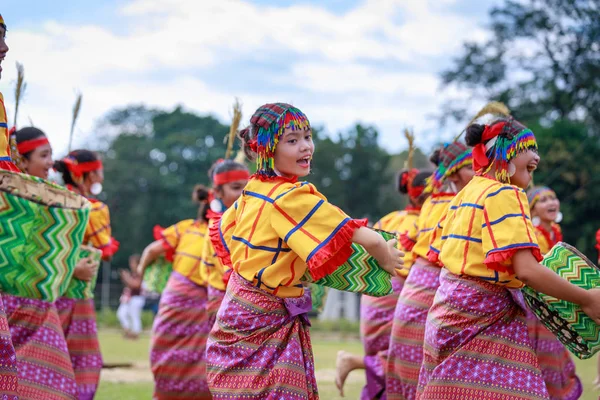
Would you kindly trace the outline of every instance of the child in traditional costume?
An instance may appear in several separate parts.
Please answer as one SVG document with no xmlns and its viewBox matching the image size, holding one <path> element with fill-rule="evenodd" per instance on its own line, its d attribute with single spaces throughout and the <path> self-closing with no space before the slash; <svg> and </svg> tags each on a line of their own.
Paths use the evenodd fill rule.
<svg viewBox="0 0 600 400">
<path fill-rule="evenodd" d="M 519 398 L 545 399 L 549 397 L 528 333 L 523 301 L 519 289 L 525 284 L 540 292 L 578 304 L 595 322 L 600 322 L 600 290 L 587 291 L 571 284 L 538 263 L 542 258 L 531 221 L 525 188 L 529 185 L 539 160 L 535 138 L 531 130 L 509 117 L 501 117 L 488 125 L 472 124 L 467 128 L 466 141 L 473 149 L 473 165 L 477 175 L 452 200 L 445 218 L 437 225 L 434 235 L 441 235 L 437 250 L 430 252 L 430 261 L 443 263 L 444 267 L 440 275 L 440 284 L 427 318 L 424 347 L 424 357 L 419 379 L 417 399 L 515 399 Z"/>
<path fill-rule="evenodd" d="M 98 386 L 103 363 L 99 344 L 95 308 L 93 296 L 83 292 L 93 293 L 97 274 L 97 267 L 77 265 L 82 271 L 77 271 L 70 284 L 66 295 L 59 299 L 56 304 L 67 341 L 77 383 L 79 400 L 93 399 Z M 110 215 L 108 206 L 95 198 L 101 191 L 104 178 L 102 162 L 95 152 L 87 150 L 74 150 L 61 160 L 55 162 L 55 169 L 60 173 L 67 188 L 87 198 L 93 204 L 83 243 L 102 251 L 102 260 L 109 261 L 119 248 L 119 242 L 112 237 Z M 91 287 L 88 291 L 73 289 Z"/>
<path fill-rule="evenodd" d="M 209 213 L 209 229 L 240 196 L 250 177 L 248 170 L 244 165 L 231 160 L 220 160 L 209 170 L 209 176 L 213 184 L 213 192 L 214 198 L 211 202 L 211 209 Z M 224 266 L 217 256 L 210 240 L 205 240 L 202 258 L 202 275 L 206 277 L 208 285 L 208 300 L 207 305 L 208 323 L 211 328 L 214 324 L 217 312 L 225 295 L 225 291 L 231 270 L 228 266 Z"/>
<path fill-rule="evenodd" d="M 251 399 L 318 399 L 307 312 L 311 310 L 310 293 L 304 289 L 300 279 L 308 269 L 315 281 L 335 271 L 351 255 L 351 242 L 360 243 L 391 274 L 403 264 L 395 239 L 387 242 L 377 233 L 367 228 L 365 220 L 354 220 L 326 200 L 313 185 L 297 179 L 309 174 L 314 147 L 309 120 L 300 110 L 284 103 L 262 105 L 252 116 L 250 129 L 240 134 L 246 153 L 251 160 L 257 156 L 257 173 L 253 175 L 239 200 L 228 210 L 210 232 L 211 240 L 221 261 L 233 269 L 226 291 L 207 345 L 207 369 L 209 386 L 214 399 L 246 398 Z"/>
<path fill-rule="evenodd" d="M 405 252 L 404 263 L 404 268 L 398 271 L 398 276 L 392 279 L 393 293 L 387 296 L 377 297 L 362 295 L 360 309 L 360 331 L 365 352 L 365 356 L 352 354 L 345 351 L 338 352 L 336 367 L 336 376 L 335 383 L 342 396 L 344 383 L 349 373 L 356 369 L 366 369 L 366 384 L 361 394 L 361 400 L 385 399 L 385 366 L 387 361 L 394 311 L 411 261 L 410 249 L 405 247 L 406 243 L 400 242 L 400 249 Z M 412 168 L 412 161 L 407 162 L 409 168 L 402 171 L 396 176 L 396 186 L 399 192 L 407 196 L 409 201 L 404 210 L 392 212 L 384 217 L 374 225 L 375 228 L 394 233 L 398 235 L 405 234 L 415 226 L 423 204 L 429 195 L 425 192 L 426 180 L 432 174 L 429 170 L 422 171 Z M 409 154 L 408 159 L 412 160 L 414 150 L 412 143 L 412 137 L 407 133 L 409 141 Z"/>
<path fill-rule="evenodd" d="M 581 396 L 583 389 L 582 385 L 575 372 L 575 365 L 567 349 L 539 320 L 533 313 L 528 311 L 528 320 L 529 332 L 533 347 L 537 354 L 540 367 L 551 400 L 566 400 L 577 399 Z M 546 187 L 533 187 L 527 191 L 531 215 L 537 241 L 542 255 L 548 253 L 553 246 L 562 240 L 562 232 L 558 223 L 563 219 L 560 210 L 560 203 L 554 191 Z"/>
<path fill-rule="evenodd" d="M 9 400 L 18 400 L 18 374 L 17 359 L 13 345 L 3 301 L 4 292 L 0 298 L 0 396 Z M 11 155 L 7 118 L 3 95 L 0 92 L 0 169 L 18 172 L 20 171 L 13 162 Z M 0 14 L 0 78 L 2 70 L 1 64 L 5 57 L 9 49 L 5 41 L 7 28 L 3 18 Z"/>
<path fill-rule="evenodd" d="M 192 199 L 199 204 L 198 218 L 184 220 L 163 230 L 160 239 L 147 246 L 142 255 L 138 269 L 141 275 L 150 264 L 160 256 L 174 251 L 173 270 L 166 287 L 161 296 L 158 313 L 155 319 L 152 331 L 150 361 L 155 383 L 153 399 L 211 399 L 206 380 L 205 347 L 210 327 L 208 326 L 206 278 L 201 275 L 201 258 L 208 227 L 209 196 L 210 192 L 208 188 L 198 184 L 193 190 Z"/>
<path fill-rule="evenodd" d="M 438 167 L 429 181 L 428 190 L 432 194 L 425 202 L 415 227 L 401 238 L 401 243 L 409 243 L 405 245 L 415 261 L 407 264 L 410 271 L 398 299 L 394 314 L 386 372 L 386 387 L 387 399 L 398 399 L 415 400 L 417 386 L 422 360 L 425 325 L 428 312 L 439 284 L 440 267 L 431 264 L 427 258 L 431 236 L 436 225 L 447 210 L 451 200 L 473 177 L 471 149 L 459 142 L 453 142 L 435 151 L 430 161 Z"/>
</svg>

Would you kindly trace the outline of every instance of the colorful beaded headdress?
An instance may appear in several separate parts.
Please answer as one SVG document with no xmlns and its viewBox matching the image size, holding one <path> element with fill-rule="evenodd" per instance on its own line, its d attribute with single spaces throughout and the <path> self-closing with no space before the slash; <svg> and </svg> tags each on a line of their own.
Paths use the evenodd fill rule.
<svg viewBox="0 0 600 400">
<path fill-rule="evenodd" d="M 496 179 L 501 182 L 506 183 L 510 183 L 509 162 L 519 154 L 531 150 L 537 151 L 537 143 L 533 132 L 517 121 L 511 118 L 505 120 L 501 120 L 485 126 L 482 136 L 482 141 L 473 148 L 473 165 L 475 170 L 478 175 L 483 175 L 489 172 L 495 163 L 497 167 L 495 174 Z"/>
<path fill-rule="evenodd" d="M 542 197 L 547 195 L 556 198 L 556 195 L 554 191 L 547 187 L 538 186 L 532 188 L 527 191 L 527 196 L 529 203 L 531 209 L 533 209 L 535 205 Z"/>
<path fill-rule="evenodd" d="M 440 162 L 438 167 L 432 176 L 428 183 L 428 191 L 438 192 L 441 188 L 447 177 L 452 175 L 464 167 L 472 164 L 472 150 L 463 143 L 456 141 L 445 145 L 440 151 Z"/>
<path fill-rule="evenodd" d="M 275 103 L 271 104 L 266 104 L 258 108 L 250 120 L 252 127 L 252 141 L 249 143 L 251 148 L 257 155 L 257 175 L 264 178 L 268 178 L 277 176 L 274 167 L 274 157 L 275 149 L 285 129 L 300 130 L 306 130 L 310 129 L 310 122 L 304 113 L 298 109 L 286 103 Z"/>
</svg>

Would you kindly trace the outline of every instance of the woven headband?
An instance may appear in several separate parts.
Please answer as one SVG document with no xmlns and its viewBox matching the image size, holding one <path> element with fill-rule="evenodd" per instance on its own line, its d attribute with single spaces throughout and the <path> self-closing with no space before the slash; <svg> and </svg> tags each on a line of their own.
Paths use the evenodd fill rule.
<svg viewBox="0 0 600 400">
<path fill-rule="evenodd" d="M 250 177 L 249 171 L 240 169 L 241 170 L 236 170 L 215 174 L 213 180 L 213 185 L 218 186 L 225 184 L 242 180 L 248 180 Z"/>
<path fill-rule="evenodd" d="M 550 195 L 556 198 L 556 195 L 554 191 L 547 187 L 534 187 L 528 191 L 527 195 L 530 207 L 530 209 L 533 209 L 535 205 L 542 197 L 546 195 Z"/>
<path fill-rule="evenodd" d="M 19 154 L 23 155 L 27 154 L 44 145 L 49 144 L 47 137 L 40 137 L 40 138 L 23 141 L 17 144 L 17 149 Z"/>
</svg>

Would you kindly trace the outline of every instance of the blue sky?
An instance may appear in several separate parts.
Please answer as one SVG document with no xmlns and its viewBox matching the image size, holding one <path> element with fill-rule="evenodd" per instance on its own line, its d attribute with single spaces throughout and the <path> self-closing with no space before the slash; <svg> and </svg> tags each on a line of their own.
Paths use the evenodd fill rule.
<svg viewBox="0 0 600 400">
<path fill-rule="evenodd" d="M 76 89 L 85 95 L 76 141 L 85 142 L 99 119 L 111 108 L 143 103 L 168 110 L 180 104 L 195 112 L 213 114 L 226 123 L 235 96 L 243 101 L 246 120 L 257 106 L 265 102 L 282 101 L 290 102 L 301 108 L 315 125 L 325 126 L 330 134 L 347 128 L 358 122 L 375 125 L 382 133 L 382 143 L 393 152 L 405 148 L 400 134 L 405 127 L 412 127 L 422 148 L 450 137 L 455 133 L 451 127 L 441 131 L 432 116 L 447 97 L 466 96 L 454 87 L 440 92 L 439 72 L 459 53 L 463 40 L 485 40 L 488 10 L 496 0 L 420 0 L 312 1 L 222 0 L 218 1 L 166 0 L 43 1 L 3 0 L 0 10 L 9 27 L 8 42 L 11 49 L 2 65 L 4 69 L 0 89 L 5 95 L 9 117 L 12 113 L 12 88 L 16 74 L 13 62 L 20 61 L 25 65 L 28 88 L 19 117 L 19 126 L 27 125 L 30 119 L 49 134 L 58 155 L 64 152 Z"/>
</svg>

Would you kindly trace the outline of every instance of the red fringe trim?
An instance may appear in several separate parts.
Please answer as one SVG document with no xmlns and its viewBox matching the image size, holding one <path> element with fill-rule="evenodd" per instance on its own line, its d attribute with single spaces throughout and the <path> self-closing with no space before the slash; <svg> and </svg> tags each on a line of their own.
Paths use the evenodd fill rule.
<svg viewBox="0 0 600 400">
<path fill-rule="evenodd" d="M 167 242 L 164 238 L 163 234 L 164 228 L 163 228 L 159 225 L 155 225 L 153 229 L 153 236 L 156 242 L 160 240 L 165 250 L 165 259 L 168 261 L 172 263 L 174 260 L 175 249 L 172 248 Z"/>
<path fill-rule="evenodd" d="M 14 172 L 21 173 L 20 169 L 12 162 L 10 161 L 0 161 L 0 169 Z"/>
<path fill-rule="evenodd" d="M 106 246 L 101 249 L 102 253 L 102 259 L 104 260 L 108 260 L 119 250 L 120 246 L 120 242 L 115 239 L 115 238 L 111 237 L 110 243 Z"/>
<path fill-rule="evenodd" d="M 326 245 L 319 250 L 308 262 L 308 268 L 314 280 L 316 281 L 332 273 L 341 265 L 348 260 L 352 253 L 351 243 L 354 232 L 361 227 L 366 227 L 368 221 L 365 219 L 358 220 L 352 219 L 347 222 Z"/>
<path fill-rule="evenodd" d="M 427 257 L 429 261 L 433 264 L 440 266 L 441 266 L 441 264 L 439 258 L 439 254 L 433 251 L 434 250 L 429 250 L 427 254 Z"/>
<path fill-rule="evenodd" d="M 212 224 L 209 229 L 209 238 L 215 250 L 216 255 L 220 260 L 222 264 L 227 266 L 233 268 L 230 254 L 221 241 L 220 232 L 220 223 L 222 215 L 221 215 L 211 220 Z"/>
<path fill-rule="evenodd" d="M 407 233 L 403 233 L 399 235 L 399 241 L 404 251 L 412 251 L 416 243 L 417 242 L 408 237 Z"/>
<path fill-rule="evenodd" d="M 222 279 L 226 287 L 227 287 L 229 281 L 233 271 L 232 269 L 229 269 L 224 272 Z"/>
<path fill-rule="evenodd" d="M 500 272 L 505 272 L 510 274 L 514 274 L 514 270 L 511 265 L 504 265 L 500 263 L 510 260 L 518 250 L 530 248 L 534 256 L 538 262 L 542 261 L 543 257 L 539 248 L 532 245 L 528 245 L 522 247 L 514 248 L 507 250 L 489 253 L 483 263 L 490 269 Z"/>
</svg>

